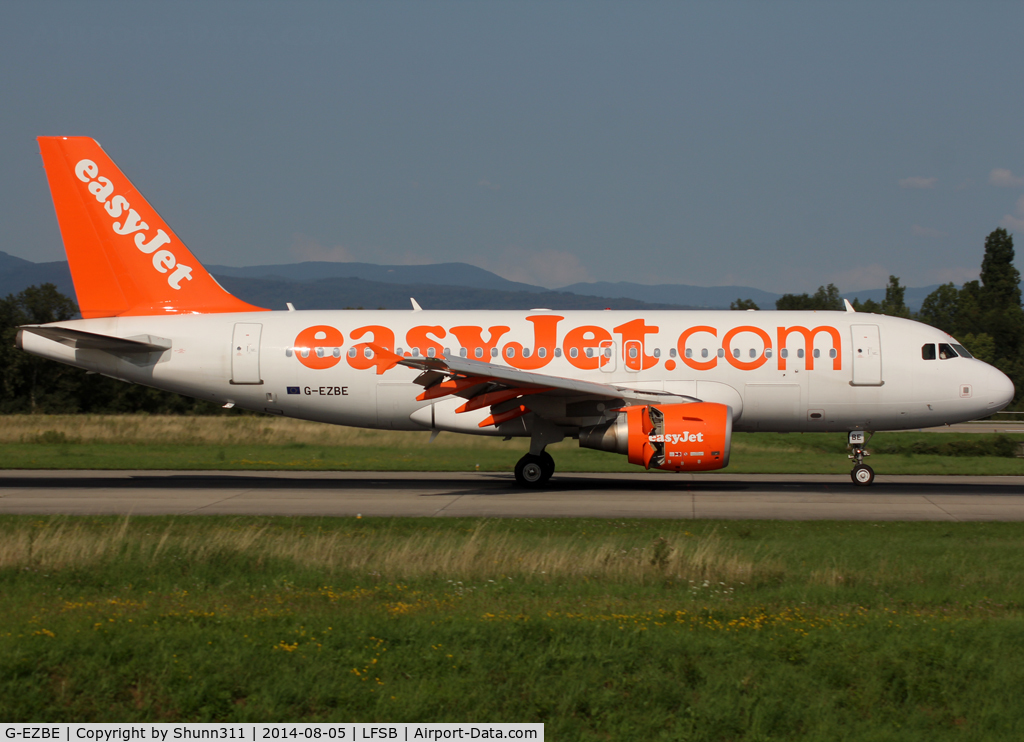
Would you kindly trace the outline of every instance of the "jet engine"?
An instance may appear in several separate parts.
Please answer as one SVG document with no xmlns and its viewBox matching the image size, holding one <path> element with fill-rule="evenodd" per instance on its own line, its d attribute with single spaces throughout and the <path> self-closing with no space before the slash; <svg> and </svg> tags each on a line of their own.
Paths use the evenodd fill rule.
<svg viewBox="0 0 1024 742">
<path fill-rule="evenodd" d="M 630 463 L 673 471 L 704 471 L 724 468 L 729 462 L 732 427 L 732 413 L 729 406 L 716 403 L 698 402 L 628 407 L 620 411 L 616 419 L 607 423 L 580 430 L 579 446 L 626 454 Z"/>
</svg>

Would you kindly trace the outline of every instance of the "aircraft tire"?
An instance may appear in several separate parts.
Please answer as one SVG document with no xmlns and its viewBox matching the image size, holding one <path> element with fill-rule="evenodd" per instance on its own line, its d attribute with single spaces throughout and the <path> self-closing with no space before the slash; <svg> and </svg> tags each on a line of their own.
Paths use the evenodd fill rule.
<svg viewBox="0 0 1024 742">
<path fill-rule="evenodd" d="M 858 486 L 870 486 L 873 482 L 875 476 L 873 470 L 870 466 L 863 464 L 859 464 L 852 469 L 851 474 L 851 478 L 854 484 Z"/>
<path fill-rule="evenodd" d="M 555 462 L 551 455 L 544 450 L 539 456 L 541 466 L 544 470 L 544 481 L 547 481 L 553 474 L 556 468 Z"/>
<path fill-rule="evenodd" d="M 530 454 L 525 454 L 517 463 L 515 469 L 515 478 L 517 483 L 522 486 L 534 488 L 542 486 L 547 482 L 553 472 L 553 460 L 551 470 L 545 466 L 543 456 L 537 456 Z"/>
</svg>

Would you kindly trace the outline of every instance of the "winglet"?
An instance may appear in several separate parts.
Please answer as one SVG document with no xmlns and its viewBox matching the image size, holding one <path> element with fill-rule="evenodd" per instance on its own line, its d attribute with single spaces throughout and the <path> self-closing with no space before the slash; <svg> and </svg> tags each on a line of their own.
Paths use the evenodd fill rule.
<svg viewBox="0 0 1024 742">
<path fill-rule="evenodd" d="M 80 310 L 84 318 L 194 313 L 252 312 L 265 310 L 239 300 L 220 286 L 95 141 L 87 137 L 38 137 L 38 141 L 72 275 Z"/>
<path fill-rule="evenodd" d="M 844 298 L 844 302 L 847 313 L 855 313 L 856 311 L 853 306 L 848 300 Z"/>
<path fill-rule="evenodd" d="M 414 298 L 410 297 L 410 300 L 413 308 L 412 311 L 417 312 L 422 311 L 422 308 Z"/>
</svg>

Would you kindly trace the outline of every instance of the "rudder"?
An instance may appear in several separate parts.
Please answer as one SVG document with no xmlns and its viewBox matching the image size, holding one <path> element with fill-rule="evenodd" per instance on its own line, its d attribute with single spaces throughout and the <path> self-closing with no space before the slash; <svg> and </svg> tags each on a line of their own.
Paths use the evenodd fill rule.
<svg viewBox="0 0 1024 742">
<path fill-rule="evenodd" d="M 218 284 L 96 142 L 89 137 L 39 137 L 38 140 L 81 312 L 84 318 L 192 313 L 214 313 L 267 311 L 235 298 Z"/>
</svg>

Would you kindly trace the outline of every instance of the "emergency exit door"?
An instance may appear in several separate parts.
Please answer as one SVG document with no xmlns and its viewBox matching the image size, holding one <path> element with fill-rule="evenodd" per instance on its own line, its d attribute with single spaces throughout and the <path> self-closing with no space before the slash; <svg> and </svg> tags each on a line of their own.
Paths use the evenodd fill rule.
<svg viewBox="0 0 1024 742">
<path fill-rule="evenodd" d="M 262 384 L 259 359 L 260 345 L 260 340 L 262 325 L 253 323 L 235 323 L 233 332 L 231 362 L 231 384 Z"/>
<path fill-rule="evenodd" d="M 879 386 L 883 384 L 882 375 L 879 327 L 875 325 L 851 325 L 852 341 L 853 374 L 852 385 L 857 386 Z"/>
</svg>

